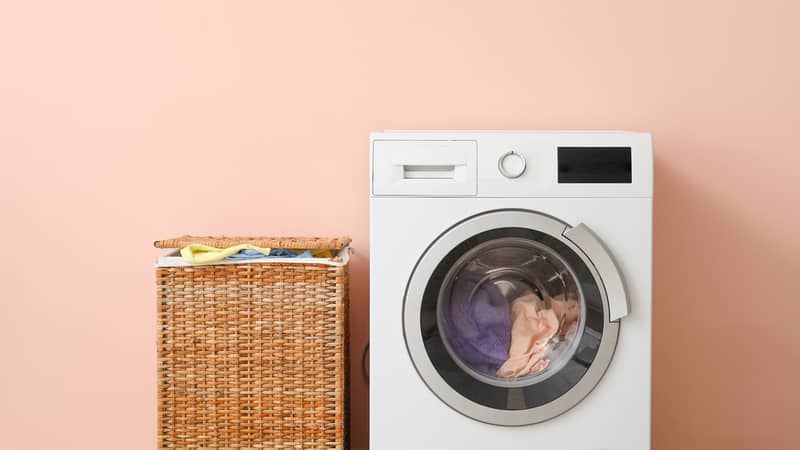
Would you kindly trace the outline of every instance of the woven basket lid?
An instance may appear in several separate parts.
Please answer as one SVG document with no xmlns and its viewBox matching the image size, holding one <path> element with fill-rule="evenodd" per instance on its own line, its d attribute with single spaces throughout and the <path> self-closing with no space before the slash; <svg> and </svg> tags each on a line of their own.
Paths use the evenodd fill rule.
<svg viewBox="0 0 800 450">
<path fill-rule="evenodd" d="M 239 237 L 217 236 L 195 236 L 188 235 L 176 238 L 154 241 L 154 247 L 172 249 L 185 247 L 191 244 L 202 244 L 218 248 L 225 248 L 241 244 L 249 244 L 260 247 L 271 248 L 300 249 L 321 249 L 338 250 L 348 245 L 351 241 L 351 237 L 331 237 L 327 238 L 319 237 Z"/>
</svg>

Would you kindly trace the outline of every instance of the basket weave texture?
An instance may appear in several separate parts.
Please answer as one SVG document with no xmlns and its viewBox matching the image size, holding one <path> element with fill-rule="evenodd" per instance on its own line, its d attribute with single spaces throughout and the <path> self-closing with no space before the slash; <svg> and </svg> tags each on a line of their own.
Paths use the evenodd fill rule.
<svg viewBox="0 0 800 450">
<path fill-rule="evenodd" d="M 224 264 L 157 268 L 158 324 L 158 432 L 159 448 L 256 449 L 344 449 L 347 445 L 347 378 L 349 266 L 306 263 L 267 263 Z M 225 237 L 233 244 L 251 241 Z M 282 246 L 286 248 L 313 248 L 296 242 L 297 247 Z"/>
</svg>

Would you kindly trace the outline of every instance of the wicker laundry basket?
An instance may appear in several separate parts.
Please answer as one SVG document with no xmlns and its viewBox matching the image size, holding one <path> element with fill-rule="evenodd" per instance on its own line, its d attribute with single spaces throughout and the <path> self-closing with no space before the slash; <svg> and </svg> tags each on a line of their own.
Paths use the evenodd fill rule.
<svg viewBox="0 0 800 450">
<path fill-rule="evenodd" d="M 251 238 L 186 236 L 154 243 L 156 247 L 176 249 L 192 243 L 200 243 L 220 248 L 246 243 L 263 247 L 295 249 L 331 249 L 335 256 L 331 258 L 280 258 L 250 261 L 225 261 L 209 265 L 189 265 L 175 253 L 160 258 L 156 268 L 158 291 L 158 430 L 159 448 L 256 449 L 342 449 L 347 447 L 347 386 L 349 238 Z"/>
</svg>

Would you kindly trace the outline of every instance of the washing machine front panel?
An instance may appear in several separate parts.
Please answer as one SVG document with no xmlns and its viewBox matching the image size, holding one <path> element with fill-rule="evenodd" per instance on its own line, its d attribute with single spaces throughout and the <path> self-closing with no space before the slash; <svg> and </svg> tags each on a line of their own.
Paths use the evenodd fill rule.
<svg viewBox="0 0 800 450">
<path fill-rule="evenodd" d="M 502 210 L 483 213 L 463 221 L 446 230 L 427 249 L 413 271 L 405 295 L 403 321 L 406 345 L 417 372 L 437 397 L 461 414 L 486 423 L 510 426 L 532 424 L 553 418 L 577 405 L 597 384 L 611 361 L 619 332 L 619 323 L 609 319 L 627 314 L 627 301 L 616 267 L 608 267 L 607 253 L 583 226 L 573 228 L 558 219 L 533 211 Z M 570 239 L 572 231 L 575 240 L 590 248 L 588 252 Z M 600 270 L 612 281 L 604 283 Z M 507 359 L 509 342 L 514 355 Z M 609 287 L 616 301 L 609 302 Z"/>
</svg>

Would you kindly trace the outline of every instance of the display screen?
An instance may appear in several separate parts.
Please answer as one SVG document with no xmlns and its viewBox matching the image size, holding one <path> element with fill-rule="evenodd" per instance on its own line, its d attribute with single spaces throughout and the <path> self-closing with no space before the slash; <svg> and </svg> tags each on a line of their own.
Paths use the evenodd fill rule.
<svg viewBox="0 0 800 450">
<path fill-rule="evenodd" d="M 558 147 L 558 183 L 632 183 L 631 162 L 631 147 Z"/>
</svg>

